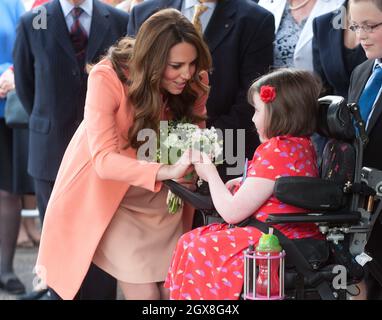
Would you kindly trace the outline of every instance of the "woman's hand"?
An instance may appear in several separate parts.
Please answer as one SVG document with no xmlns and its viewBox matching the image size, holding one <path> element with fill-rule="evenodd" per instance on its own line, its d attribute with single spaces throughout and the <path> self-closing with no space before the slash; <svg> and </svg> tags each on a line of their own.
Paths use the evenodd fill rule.
<svg viewBox="0 0 382 320">
<path fill-rule="evenodd" d="M 178 179 L 174 179 L 176 182 L 182 185 L 188 189 L 192 191 L 195 191 L 196 189 L 196 184 L 198 177 L 193 166 L 191 166 L 186 172 L 185 176 L 182 176 L 184 177 Z"/>
<path fill-rule="evenodd" d="M 5 98 L 8 92 L 14 89 L 15 87 L 14 78 L 14 74 L 12 70 L 10 69 L 8 69 L 1 75 L 0 80 L 0 98 Z"/>
<path fill-rule="evenodd" d="M 174 180 L 182 178 L 189 173 L 193 171 L 191 160 L 191 150 L 189 149 L 190 150 L 186 150 L 176 163 L 172 165 L 165 165 L 161 166 L 157 174 L 157 178 L 156 179 L 157 181 L 161 181 L 170 179 L 174 179 Z"/>
<path fill-rule="evenodd" d="M 193 172 L 193 169 L 191 159 L 191 149 L 187 149 L 189 150 L 186 150 L 175 164 L 171 165 L 173 174 L 174 176 L 170 179 L 179 179 L 184 178 L 184 176 Z"/>
</svg>

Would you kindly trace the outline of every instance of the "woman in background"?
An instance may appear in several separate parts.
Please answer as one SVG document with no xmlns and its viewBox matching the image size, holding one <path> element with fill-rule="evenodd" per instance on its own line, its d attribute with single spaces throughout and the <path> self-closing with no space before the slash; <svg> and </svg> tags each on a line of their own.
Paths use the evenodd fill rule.
<svg viewBox="0 0 382 320">
<path fill-rule="evenodd" d="M 23 14 L 24 10 L 23 3 L 19 0 L 0 0 L 0 103 L 0 288 L 12 294 L 21 294 L 25 292 L 25 288 L 19 279 L 15 274 L 13 268 L 13 263 L 20 223 L 21 199 L 17 192 L 14 179 L 14 165 L 13 130 L 6 126 L 4 118 L 4 110 L 7 93 L 14 89 L 14 76 L 12 66 L 12 52 L 16 34 L 16 28 L 19 17 Z"/>
<path fill-rule="evenodd" d="M 285 67 L 293 67 L 310 71 L 313 71 L 312 42 L 313 35 L 312 26 L 313 19 L 318 16 L 332 11 L 336 9 L 341 5 L 343 0 L 260 0 L 259 4 L 274 14 L 275 19 L 274 68 Z"/>
</svg>

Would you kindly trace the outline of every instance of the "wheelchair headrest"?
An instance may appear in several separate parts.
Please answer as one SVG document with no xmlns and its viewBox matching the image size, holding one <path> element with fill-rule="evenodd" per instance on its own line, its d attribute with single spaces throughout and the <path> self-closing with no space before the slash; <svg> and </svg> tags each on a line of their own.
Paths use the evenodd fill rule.
<svg viewBox="0 0 382 320">
<path fill-rule="evenodd" d="M 344 98 L 340 96 L 326 96 L 318 99 L 319 105 L 319 112 L 318 127 L 317 132 L 321 135 L 329 138 L 333 138 L 339 140 L 354 140 L 355 136 L 355 129 L 353 124 L 351 115 Z"/>
</svg>

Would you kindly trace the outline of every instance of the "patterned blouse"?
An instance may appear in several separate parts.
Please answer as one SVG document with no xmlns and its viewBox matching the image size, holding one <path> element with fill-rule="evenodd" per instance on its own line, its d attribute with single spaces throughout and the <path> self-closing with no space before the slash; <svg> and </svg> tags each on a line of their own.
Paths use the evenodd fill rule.
<svg viewBox="0 0 382 320">
<path fill-rule="evenodd" d="M 307 18 L 303 20 L 298 24 L 291 14 L 290 8 L 288 2 L 285 7 L 283 15 L 277 32 L 275 37 L 274 56 L 274 65 L 276 68 L 285 67 L 293 67 L 294 65 L 293 59 L 295 48 L 300 36 L 302 30 L 307 20 Z"/>
</svg>

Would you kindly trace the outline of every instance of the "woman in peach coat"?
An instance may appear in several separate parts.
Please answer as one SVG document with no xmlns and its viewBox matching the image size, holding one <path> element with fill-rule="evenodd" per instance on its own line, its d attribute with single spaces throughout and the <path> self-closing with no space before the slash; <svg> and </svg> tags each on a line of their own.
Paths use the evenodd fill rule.
<svg viewBox="0 0 382 320">
<path fill-rule="evenodd" d="M 208 92 L 207 71 L 212 63 L 208 48 L 190 22 L 175 9 L 165 9 L 153 15 L 142 25 L 135 41 L 128 39 L 123 39 L 109 50 L 107 57 L 92 68 L 89 77 L 84 120 L 73 137 L 64 155 L 46 213 L 36 267 L 36 272 L 42 281 L 64 299 L 73 299 L 79 289 L 91 262 L 118 279 L 126 299 L 152 299 L 167 298 L 167 291 L 161 286 L 166 276 L 174 248 L 179 237 L 191 228 L 193 209 L 185 205 L 183 212 L 172 215 L 168 212 L 166 202 L 167 190 L 161 181 L 168 179 L 180 179 L 192 169 L 186 152 L 176 164 L 168 165 L 137 159 L 137 150 L 145 143 L 136 139 L 141 129 L 153 129 L 157 134 L 160 120 L 180 120 L 186 118 L 203 127 L 206 114 L 205 104 Z"/>
</svg>

